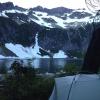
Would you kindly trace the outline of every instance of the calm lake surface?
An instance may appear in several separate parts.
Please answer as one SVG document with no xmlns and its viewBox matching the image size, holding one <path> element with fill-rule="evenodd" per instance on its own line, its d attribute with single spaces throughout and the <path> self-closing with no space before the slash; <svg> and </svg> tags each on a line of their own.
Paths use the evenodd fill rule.
<svg viewBox="0 0 100 100">
<path fill-rule="evenodd" d="M 70 63 L 74 63 L 78 66 L 81 67 L 81 66 L 83 62 L 83 60 L 81 59 L 75 59 L 61 58 L 41 58 L 27 59 L 18 59 L 10 58 L 6 59 L 0 59 L 0 69 L 3 67 L 7 67 L 8 71 L 11 65 L 14 61 L 18 61 L 22 63 L 23 65 L 29 67 L 27 66 L 31 67 L 30 66 L 40 70 L 41 73 L 45 73 L 48 72 L 52 73 L 56 72 L 56 71 L 61 69 L 62 68 L 67 64 Z"/>
</svg>

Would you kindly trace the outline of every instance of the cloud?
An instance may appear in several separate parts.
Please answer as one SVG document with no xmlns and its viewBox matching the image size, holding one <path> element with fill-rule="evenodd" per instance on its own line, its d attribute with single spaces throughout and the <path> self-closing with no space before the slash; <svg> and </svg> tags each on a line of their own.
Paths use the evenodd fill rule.
<svg viewBox="0 0 100 100">
<path fill-rule="evenodd" d="M 18 5 L 22 7 L 28 8 L 32 7 L 36 7 L 36 6 L 40 5 L 44 7 L 51 8 L 60 7 L 61 6 L 71 8 L 82 8 L 86 7 L 85 2 L 85 0 L 0 0 L 0 2 L 5 2 L 10 1 L 14 3 L 16 5 Z"/>
</svg>

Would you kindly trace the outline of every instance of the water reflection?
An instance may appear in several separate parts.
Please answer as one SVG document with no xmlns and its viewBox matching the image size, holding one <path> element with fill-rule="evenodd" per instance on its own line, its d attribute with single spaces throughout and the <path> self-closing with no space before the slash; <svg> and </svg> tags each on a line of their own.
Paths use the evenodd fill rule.
<svg viewBox="0 0 100 100">
<path fill-rule="evenodd" d="M 34 69 L 39 69 L 40 71 L 40 73 L 44 73 L 49 72 L 50 73 L 54 73 L 59 70 L 65 66 L 65 64 L 70 63 L 75 63 L 79 66 L 81 66 L 83 61 L 82 59 L 75 59 L 61 58 L 38 58 L 34 59 L 36 58 L 32 59 L 13 59 L 9 58 L 11 59 L 0 59 L 0 68 L 5 67 L 7 67 L 8 71 L 11 65 L 14 61 L 18 61 L 22 63 L 23 63 L 24 67 L 25 66 L 31 67 L 29 66 L 36 68 Z"/>
</svg>

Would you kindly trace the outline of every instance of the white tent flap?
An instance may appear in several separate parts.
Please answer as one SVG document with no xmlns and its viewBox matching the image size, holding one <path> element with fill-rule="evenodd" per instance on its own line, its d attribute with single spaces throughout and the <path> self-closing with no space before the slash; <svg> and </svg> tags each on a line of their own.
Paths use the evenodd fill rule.
<svg viewBox="0 0 100 100">
<path fill-rule="evenodd" d="M 60 78 L 56 78 L 55 80 L 55 84 L 54 89 L 52 93 L 52 95 L 51 95 L 49 100 L 100 100 L 100 79 L 99 75 L 93 74 L 89 75 L 81 74 L 83 75 L 69 76 Z"/>
</svg>

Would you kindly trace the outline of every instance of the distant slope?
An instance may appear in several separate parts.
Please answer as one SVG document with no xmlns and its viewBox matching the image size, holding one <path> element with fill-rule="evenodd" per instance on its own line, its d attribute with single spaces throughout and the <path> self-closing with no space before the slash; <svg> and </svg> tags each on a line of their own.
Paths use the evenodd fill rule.
<svg viewBox="0 0 100 100">
<path fill-rule="evenodd" d="M 74 57 L 70 52 L 70 51 L 74 53 L 73 54 L 76 54 L 76 52 L 80 52 L 81 53 L 85 52 L 92 34 L 93 28 L 91 24 L 93 19 L 93 15 L 85 10 L 86 9 L 72 9 L 61 7 L 50 9 L 44 8 L 39 6 L 34 8 L 26 9 L 16 6 L 14 6 L 12 2 L 9 2 L 5 3 L 0 3 L 0 41 L 3 45 L 8 44 L 12 44 L 11 50 L 10 48 L 9 48 L 15 55 L 16 56 L 21 56 L 16 52 L 17 53 L 14 52 L 13 47 L 17 49 L 16 50 L 20 47 L 18 46 L 22 47 L 19 49 L 27 55 L 23 57 L 33 57 L 33 55 L 34 54 L 28 53 L 31 51 L 26 51 L 31 49 L 29 48 L 34 48 L 35 44 L 36 44 L 35 41 L 36 34 L 38 34 L 38 46 L 44 50 L 44 51 L 42 51 L 40 50 L 43 54 L 40 54 L 46 57 L 47 55 L 48 57 L 48 53 L 44 52 L 45 51 L 47 51 L 48 51 L 52 54 L 58 54 L 59 52 L 63 54 L 65 56 L 70 55 L 70 57 Z M 38 53 L 37 56 L 41 56 Z M 3 55 L 2 51 L 0 54 Z M 25 53 L 25 51 L 29 52 L 27 53 Z M 36 55 L 34 55 L 35 58 L 36 56 Z M 27 50 L 25 49 L 28 48 Z M 34 52 L 35 53 L 36 49 Z"/>
</svg>

